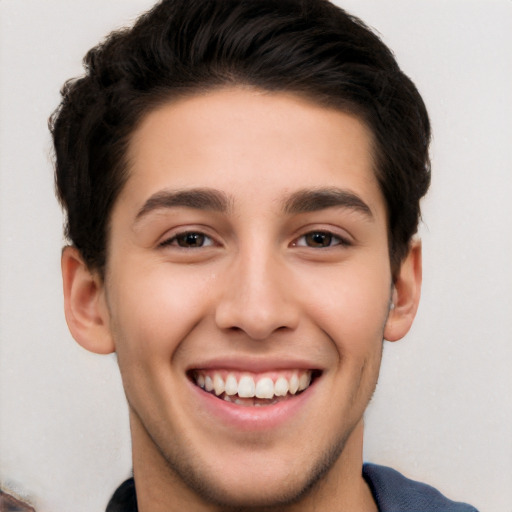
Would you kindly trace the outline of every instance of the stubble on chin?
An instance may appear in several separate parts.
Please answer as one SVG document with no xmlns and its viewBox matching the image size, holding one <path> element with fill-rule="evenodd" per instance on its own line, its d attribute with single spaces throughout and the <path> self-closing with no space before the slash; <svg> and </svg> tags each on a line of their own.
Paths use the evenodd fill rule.
<svg viewBox="0 0 512 512">
<path fill-rule="evenodd" d="M 325 477 L 340 458 L 347 442 L 355 427 L 345 433 L 345 435 L 337 439 L 307 467 L 303 473 L 292 481 L 288 479 L 283 484 L 278 491 L 272 494 L 266 494 L 264 489 L 254 487 L 255 493 L 250 495 L 240 496 L 236 492 L 232 493 L 218 482 L 218 478 L 214 478 L 203 469 L 190 462 L 191 459 L 200 460 L 199 458 L 184 454 L 168 453 L 161 451 L 171 478 L 180 480 L 190 492 L 200 498 L 202 502 L 223 512 L 284 512 L 287 508 L 299 503 L 313 493 L 321 494 Z"/>
</svg>

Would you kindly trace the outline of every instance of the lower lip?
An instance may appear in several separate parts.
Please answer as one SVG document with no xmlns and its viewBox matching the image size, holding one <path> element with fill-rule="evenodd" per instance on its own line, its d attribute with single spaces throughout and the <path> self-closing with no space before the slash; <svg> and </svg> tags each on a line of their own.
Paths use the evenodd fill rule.
<svg viewBox="0 0 512 512">
<path fill-rule="evenodd" d="M 199 403 L 200 410 L 204 411 L 222 424 L 240 431 L 262 431 L 276 428 L 285 423 L 291 421 L 299 415 L 302 409 L 305 408 L 315 391 L 316 381 L 301 393 L 271 405 L 255 406 L 243 406 L 220 399 L 189 381 L 194 397 Z"/>
</svg>

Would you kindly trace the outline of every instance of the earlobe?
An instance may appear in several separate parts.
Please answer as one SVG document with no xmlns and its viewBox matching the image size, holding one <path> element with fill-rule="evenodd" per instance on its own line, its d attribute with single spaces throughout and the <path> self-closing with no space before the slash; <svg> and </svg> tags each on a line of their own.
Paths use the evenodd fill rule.
<svg viewBox="0 0 512 512">
<path fill-rule="evenodd" d="M 412 241 L 408 254 L 402 263 L 398 274 L 395 280 L 393 289 L 391 306 L 384 330 L 384 338 L 389 341 L 396 341 L 404 337 L 410 329 L 416 314 L 418 307 L 421 293 L 422 271 L 422 264 L 421 241 Z"/>
<path fill-rule="evenodd" d="M 105 354 L 113 352 L 115 348 L 110 330 L 109 314 L 105 298 L 104 284 L 99 275 L 88 268 L 77 249 L 73 247 L 65 247 L 62 252 L 61 265 L 63 282 L 65 317 L 71 333 L 75 340 L 86 349 L 96 353 Z"/>
</svg>

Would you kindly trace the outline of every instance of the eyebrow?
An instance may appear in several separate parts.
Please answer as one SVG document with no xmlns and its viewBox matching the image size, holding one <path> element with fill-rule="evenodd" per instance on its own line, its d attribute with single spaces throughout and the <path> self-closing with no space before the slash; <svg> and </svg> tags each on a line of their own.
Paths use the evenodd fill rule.
<svg viewBox="0 0 512 512">
<path fill-rule="evenodd" d="M 370 219 L 374 219 L 370 208 L 359 196 L 352 192 L 334 187 L 330 188 L 324 188 L 309 190 L 301 190 L 294 193 L 289 197 L 285 203 L 284 208 L 285 213 L 296 214 L 312 212 L 334 207 L 338 207 L 350 209 L 362 213 Z"/>
<path fill-rule="evenodd" d="M 156 210 L 180 207 L 185 207 L 208 211 L 225 212 L 230 208 L 231 202 L 225 194 L 216 190 L 205 188 L 198 188 L 194 189 L 178 190 L 174 191 L 168 190 L 159 191 L 148 198 L 136 216 L 136 221 Z"/>
</svg>

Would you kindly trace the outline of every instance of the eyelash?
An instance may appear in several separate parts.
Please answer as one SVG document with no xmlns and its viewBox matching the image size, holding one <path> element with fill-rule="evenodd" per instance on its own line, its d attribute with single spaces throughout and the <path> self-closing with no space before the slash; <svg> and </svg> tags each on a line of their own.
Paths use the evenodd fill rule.
<svg viewBox="0 0 512 512">
<path fill-rule="evenodd" d="M 199 249 L 205 247 L 210 247 L 216 244 L 211 237 L 199 231 L 185 231 L 177 234 L 172 237 L 165 240 L 159 244 L 159 247 L 175 246 L 181 249 Z M 202 241 L 201 245 L 197 246 L 191 245 L 181 245 L 180 242 L 186 240 L 187 236 L 190 238 L 187 242 L 191 243 L 194 236 L 197 241 L 198 237 Z M 206 239 L 208 242 L 207 244 L 203 244 Z"/>
<path fill-rule="evenodd" d="M 342 246 L 347 247 L 352 245 L 348 240 L 329 231 L 323 230 L 318 230 L 305 233 L 296 239 L 292 244 L 293 247 L 307 247 L 317 249 L 325 249 L 337 246 Z M 158 245 L 161 247 L 175 246 L 183 249 L 200 249 L 206 247 L 210 247 L 215 245 L 214 241 L 211 237 L 200 231 L 187 231 L 177 234 L 170 238 L 165 240 Z M 199 241 L 200 245 L 192 245 L 195 241 Z M 308 237 L 310 242 L 318 245 L 308 245 Z M 326 246 L 321 243 L 327 241 Z M 300 243 L 303 239 L 306 243 Z M 313 237 L 318 238 L 315 241 Z"/>
<path fill-rule="evenodd" d="M 318 249 L 327 249 L 333 247 L 340 246 L 347 247 L 352 245 L 347 239 L 333 233 L 329 231 L 323 230 L 315 230 L 303 234 L 294 241 L 292 245 L 295 247 L 306 247 Z M 306 243 L 300 243 L 301 240 L 305 240 L 310 236 L 310 242 L 313 236 L 320 238 L 320 237 L 324 237 L 328 239 L 328 245 L 319 245 L 313 246 Z M 316 243 L 322 243 L 319 239 Z"/>
</svg>

